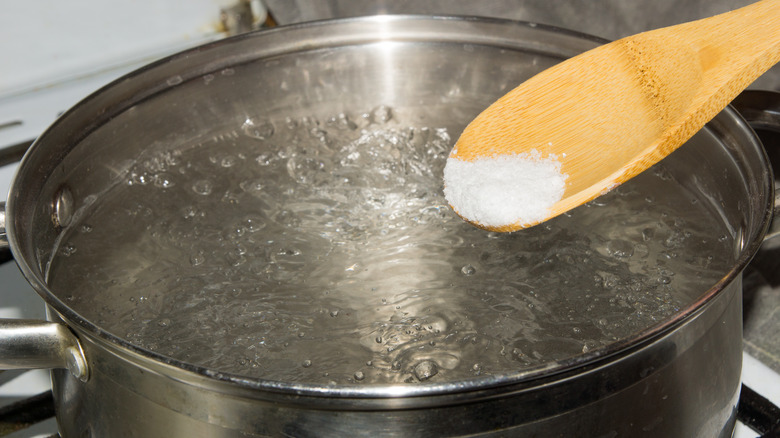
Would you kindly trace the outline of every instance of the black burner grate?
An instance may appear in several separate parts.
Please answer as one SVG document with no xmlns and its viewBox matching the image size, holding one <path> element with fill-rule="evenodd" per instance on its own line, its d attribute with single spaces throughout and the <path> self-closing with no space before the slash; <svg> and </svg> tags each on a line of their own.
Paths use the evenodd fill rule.
<svg viewBox="0 0 780 438">
<path fill-rule="evenodd" d="M 780 438 L 780 409 L 767 399 L 763 397 L 747 386 L 742 386 L 738 408 L 738 420 L 756 432 L 762 434 L 761 438 Z"/>
<path fill-rule="evenodd" d="M 42 393 L 0 408 L 0 436 L 4 436 L 14 432 L 20 431 L 40 422 L 54 417 L 55 413 L 53 396 L 51 391 L 47 391 Z M 58 436 L 54 435 L 51 438 Z"/>
</svg>

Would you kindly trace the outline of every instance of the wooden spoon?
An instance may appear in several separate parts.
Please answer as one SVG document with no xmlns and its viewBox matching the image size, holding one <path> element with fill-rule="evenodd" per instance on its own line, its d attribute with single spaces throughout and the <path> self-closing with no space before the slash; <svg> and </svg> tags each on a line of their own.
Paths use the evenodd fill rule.
<svg viewBox="0 0 780 438">
<path fill-rule="evenodd" d="M 455 161 L 473 163 L 504 156 L 536 151 L 540 157 L 560 162 L 560 173 L 567 175 L 562 197 L 551 205 L 541 220 L 518 218 L 510 223 L 487 223 L 464 216 L 448 194 L 448 199 L 457 213 L 479 227 L 496 231 L 513 231 L 537 224 L 591 200 L 633 177 L 664 158 L 690 138 L 751 83 L 780 60 L 780 0 L 765 0 L 734 11 L 709 18 L 638 34 L 604 45 L 558 64 L 536 75 L 496 101 L 467 126 L 451 152 L 447 168 Z M 457 174 L 448 178 L 445 167 L 445 190 L 468 189 L 474 182 L 463 182 Z M 547 183 L 543 178 L 534 184 L 541 186 Z"/>
</svg>

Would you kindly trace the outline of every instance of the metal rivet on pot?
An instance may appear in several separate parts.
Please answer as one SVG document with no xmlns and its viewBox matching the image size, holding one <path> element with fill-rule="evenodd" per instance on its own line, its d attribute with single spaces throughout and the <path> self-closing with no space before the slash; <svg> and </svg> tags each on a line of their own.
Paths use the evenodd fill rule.
<svg viewBox="0 0 780 438">
<path fill-rule="evenodd" d="M 69 347 L 66 352 L 66 365 L 71 374 L 82 382 L 86 382 L 89 377 L 88 368 L 85 357 L 80 349 L 76 347 Z"/>
<path fill-rule="evenodd" d="M 53 201 L 52 208 L 53 209 L 52 218 L 54 225 L 63 228 L 68 226 L 72 218 L 74 203 L 72 194 L 70 190 L 67 186 L 62 186 L 58 191 Z"/>
</svg>

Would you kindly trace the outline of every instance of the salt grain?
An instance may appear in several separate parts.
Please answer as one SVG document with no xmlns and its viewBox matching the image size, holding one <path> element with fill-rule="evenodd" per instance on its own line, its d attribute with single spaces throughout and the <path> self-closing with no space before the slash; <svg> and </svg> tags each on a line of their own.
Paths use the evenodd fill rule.
<svg viewBox="0 0 780 438">
<path fill-rule="evenodd" d="M 523 226 L 535 224 L 547 218 L 551 207 L 562 198 L 567 176 L 561 172 L 561 164 L 556 155 L 551 154 L 543 159 L 538 151 L 533 150 L 529 153 L 515 154 L 481 158 L 470 162 L 451 157 L 447 160 L 444 172 L 444 192 L 446 199 L 460 216 L 473 223 L 488 227 L 498 227 L 517 224 Z"/>
</svg>

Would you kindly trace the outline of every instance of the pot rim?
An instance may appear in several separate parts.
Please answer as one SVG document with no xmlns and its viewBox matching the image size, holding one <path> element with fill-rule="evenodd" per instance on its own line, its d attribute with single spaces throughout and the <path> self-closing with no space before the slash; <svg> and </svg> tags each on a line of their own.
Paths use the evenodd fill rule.
<svg viewBox="0 0 780 438">
<path fill-rule="evenodd" d="M 630 353 L 668 333 L 698 313 L 729 284 L 739 277 L 760 246 L 772 218 L 773 186 L 768 179 L 760 183 L 766 186 L 767 197 L 761 222 L 753 236 L 741 236 L 739 255 L 730 271 L 696 300 L 673 316 L 630 337 L 580 355 L 526 369 L 521 372 L 476 377 L 466 380 L 440 383 L 368 385 L 328 385 L 284 382 L 245 377 L 195 365 L 141 348 L 105 330 L 98 325 L 82 317 L 56 296 L 37 272 L 23 257 L 15 221 L 7 220 L 6 229 L 11 251 L 24 276 L 51 309 L 79 334 L 95 339 L 98 344 L 110 348 L 114 353 L 148 368 L 170 373 L 180 380 L 204 382 L 212 381 L 228 383 L 249 389 L 292 394 L 299 396 L 358 398 L 390 398 L 441 395 L 500 387 L 507 387 L 543 380 L 556 375 L 567 375 L 579 368 L 597 366 L 610 358 Z M 477 23 L 503 28 L 516 26 L 532 28 L 534 32 L 558 34 L 599 44 L 608 43 L 605 39 L 562 28 L 529 22 L 504 19 L 468 16 L 381 15 L 315 21 L 284 26 L 241 34 L 180 52 L 152 63 L 119 78 L 91 94 L 67 111 L 39 136 L 24 156 L 11 185 L 6 210 L 8 217 L 13 219 L 17 196 L 13 195 L 21 177 L 22 170 L 47 140 L 47 134 L 66 123 L 69 116 L 82 110 L 87 104 L 118 86 L 173 60 L 206 51 L 212 51 L 239 41 L 322 28 L 346 26 L 357 23 L 393 23 L 415 21 Z M 727 108 L 715 117 L 726 118 L 744 130 L 760 153 L 763 167 L 769 169 L 768 159 L 760 143 L 746 122 L 732 108 Z M 311 43 L 296 46 L 298 52 L 326 46 Z M 275 53 L 292 53 L 276 47 Z M 261 54 L 246 60 L 253 60 L 267 55 Z M 363 40 L 351 42 L 357 44 L 370 42 Z M 474 35 L 463 36 L 464 40 Z M 382 39 L 375 36 L 374 41 Z"/>
</svg>

